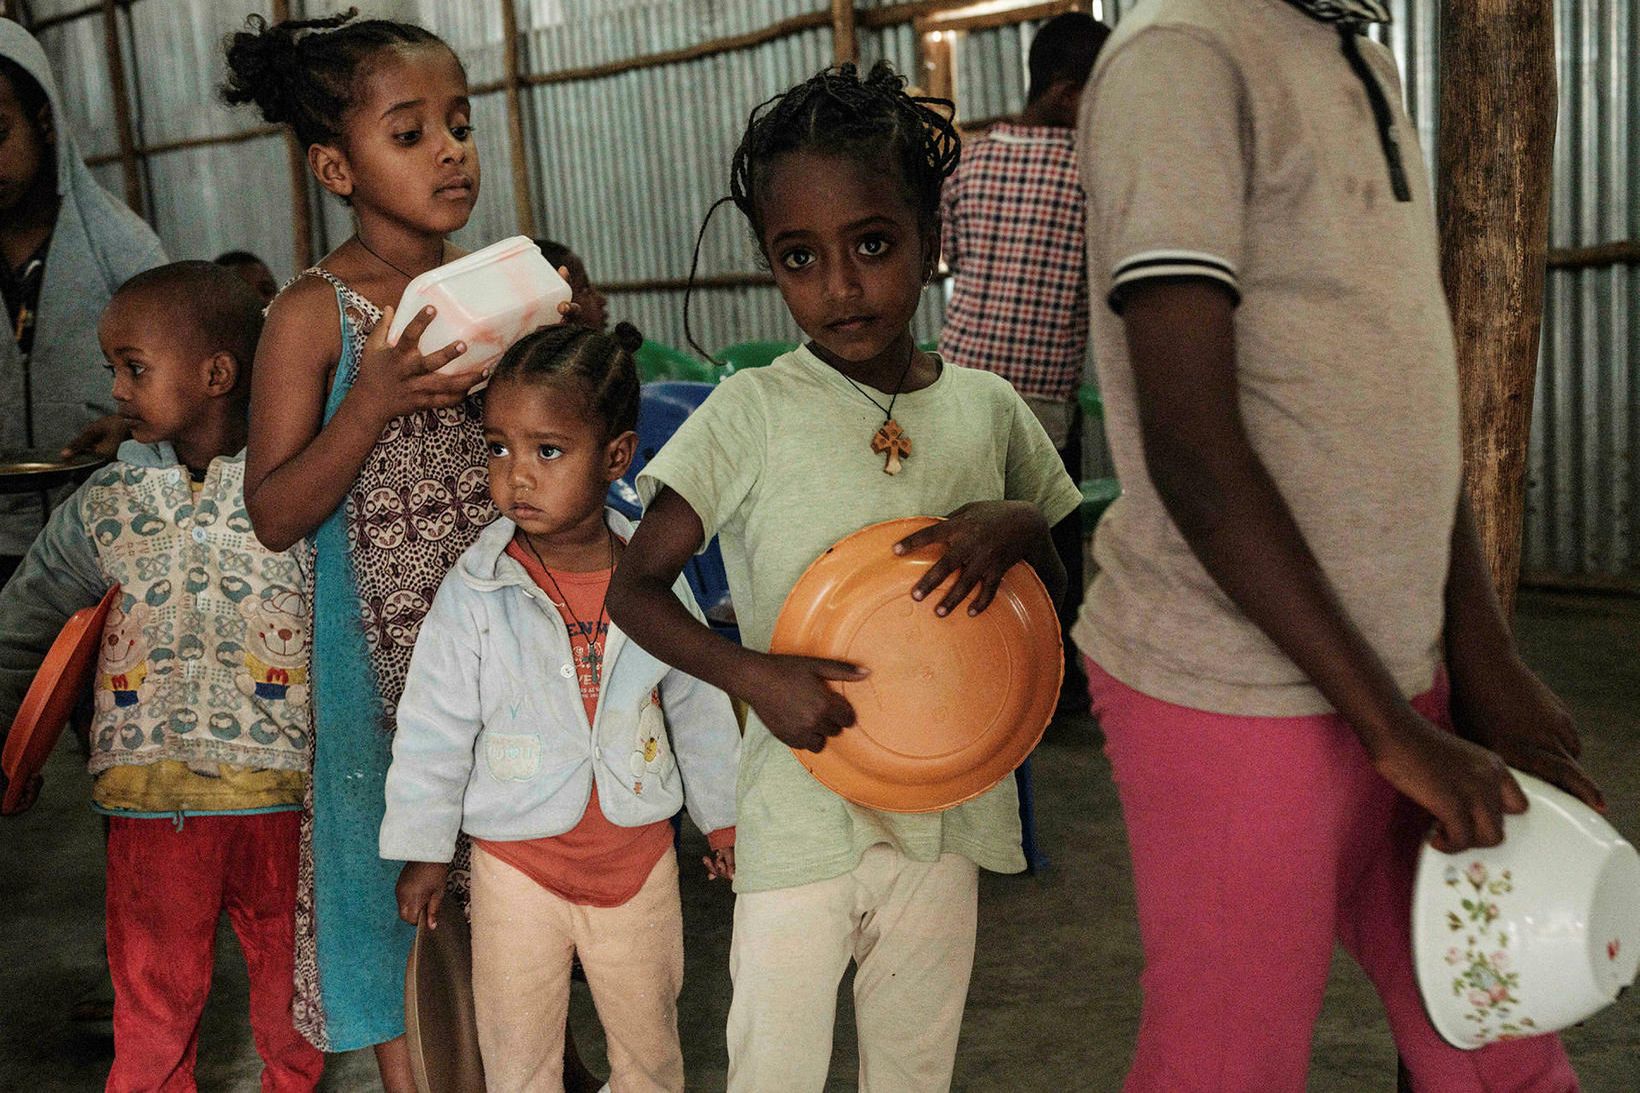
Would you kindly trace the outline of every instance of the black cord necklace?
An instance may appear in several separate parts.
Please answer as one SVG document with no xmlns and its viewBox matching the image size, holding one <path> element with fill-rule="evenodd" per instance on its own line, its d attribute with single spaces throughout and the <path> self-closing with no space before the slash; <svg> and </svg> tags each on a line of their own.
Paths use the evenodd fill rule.
<svg viewBox="0 0 1640 1093">
<path fill-rule="evenodd" d="M 360 234 L 356 232 L 354 238 L 367 253 L 408 280 L 413 280 L 415 276 L 384 257 L 365 242 Z M 440 262 L 436 264 L 442 264 L 443 254 L 443 244 L 441 243 Z"/>
<path fill-rule="evenodd" d="M 522 538 L 547 577 L 558 597 L 555 606 L 561 606 L 569 615 L 577 630 L 587 638 L 587 648 L 582 660 L 595 686 L 601 686 L 601 676 L 604 653 L 599 644 L 597 630 L 606 617 L 608 588 L 607 584 L 599 611 L 590 629 L 580 620 L 550 569 L 527 534 Z M 609 538 L 610 562 L 609 568 L 613 570 L 615 563 L 615 534 L 606 527 L 606 533 Z"/>
<path fill-rule="evenodd" d="M 873 436 L 870 450 L 875 454 L 886 454 L 884 473 L 895 476 L 901 469 L 901 460 L 911 454 L 913 442 L 893 417 L 893 408 L 914 361 L 917 349 L 913 340 L 905 366 L 886 407 L 866 392 L 864 388 L 839 370 L 839 374 L 863 397 L 884 414 L 884 420 Z"/>
</svg>

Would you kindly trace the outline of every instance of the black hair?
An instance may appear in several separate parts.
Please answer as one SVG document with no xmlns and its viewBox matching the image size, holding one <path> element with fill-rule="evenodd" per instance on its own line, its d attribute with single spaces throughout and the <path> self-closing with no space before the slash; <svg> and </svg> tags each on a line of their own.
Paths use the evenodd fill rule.
<svg viewBox="0 0 1640 1093">
<path fill-rule="evenodd" d="M 213 264 L 226 267 L 234 267 L 255 264 L 267 265 L 260 257 L 253 253 L 245 250 L 231 250 L 219 255 L 213 260 Z"/>
<path fill-rule="evenodd" d="M 556 269 L 560 267 L 568 267 L 572 261 L 581 261 L 580 256 L 565 244 L 551 239 L 537 238 L 533 240 L 545 259 Z"/>
<path fill-rule="evenodd" d="M 40 118 L 42 110 L 50 115 L 49 100 L 42 86 L 21 64 L 9 57 L 0 56 L 0 73 L 11 85 L 26 119 L 39 132 L 43 132 Z"/>
<path fill-rule="evenodd" d="M 769 168 L 780 156 L 804 150 L 854 158 L 857 162 L 874 165 L 890 164 L 897 168 L 906 199 L 924 230 L 931 229 L 938 216 L 941 185 L 956 167 L 960 154 L 960 138 L 951 118 L 954 107 L 950 100 L 907 94 L 904 78 L 886 61 L 878 61 L 863 80 L 853 63 L 827 69 L 754 108 L 731 163 L 730 196 L 761 242 L 763 224 L 759 206 L 768 181 Z"/>
<path fill-rule="evenodd" d="M 567 322 L 537 330 L 510 346 L 490 377 L 491 388 L 506 381 L 536 381 L 571 377 L 583 386 L 588 409 L 603 422 L 606 440 L 637 429 L 641 385 L 631 353 L 618 338 Z"/>
<path fill-rule="evenodd" d="M 622 321 L 616 322 L 611 335 L 629 353 L 635 354 L 645 341 L 645 337 L 639 328 L 629 321 Z"/>
<path fill-rule="evenodd" d="M 1111 33 L 1110 28 L 1084 12 L 1067 12 L 1045 22 L 1033 38 L 1028 55 L 1029 85 L 1026 102 L 1033 102 L 1045 95 L 1056 82 L 1069 81 L 1079 87 L 1087 82 L 1098 54 Z"/>
<path fill-rule="evenodd" d="M 263 324 L 263 299 L 240 277 L 221 264 L 194 259 L 155 267 L 131 277 L 115 291 L 113 299 L 141 291 L 163 294 L 162 304 L 180 337 L 195 337 L 202 356 L 227 351 L 239 365 L 235 393 L 248 394 L 252 363 Z"/>
<path fill-rule="evenodd" d="M 908 94 L 905 79 L 885 60 L 878 60 L 862 80 L 854 63 L 826 68 L 804 82 L 761 103 L 749 115 L 746 130 L 732 157 L 728 197 L 719 200 L 708 212 L 697 239 L 689 280 L 692 286 L 707 225 L 718 206 L 731 201 L 745 217 L 762 251 L 764 225 L 760 208 L 774 161 L 801 150 L 847 157 L 859 163 L 897 171 L 902 191 L 925 237 L 936 230 L 942 183 L 957 167 L 962 142 L 953 121 L 954 104 L 948 99 Z M 685 335 L 692 347 L 712 359 L 694 340 L 688 322 L 689 290 L 684 301 Z"/>
<path fill-rule="evenodd" d="M 247 18 L 247 29 L 231 34 L 224 39 L 229 77 L 220 92 L 230 105 L 254 103 L 268 123 L 290 125 L 302 146 L 338 143 L 347 112 L 354 104 L 359 78 L 384 49 L 435 44 L 448 48 L 435 34 L 418 25 L 382 19 L 354 21 L 357 7 L 325 18 L 270 23 L 255 13 Z"/>
</svg>

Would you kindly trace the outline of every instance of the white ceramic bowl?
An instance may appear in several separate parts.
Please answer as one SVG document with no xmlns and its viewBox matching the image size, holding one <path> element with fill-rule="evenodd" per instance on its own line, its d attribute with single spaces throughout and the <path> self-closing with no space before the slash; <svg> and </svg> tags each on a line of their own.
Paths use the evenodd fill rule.
<svg viewBox="0 0 1640 1093">
<path fill-rule="evenodd" d="M 1557 1031 L 1583 1021 L 1608 1005 L 1635 979 L 1640 963 L 1640 855 L 1599 814 L 1560 789 L 1516 771 L 1531 806 L 1525 814 L 1505 817 L 1505 841 L 1497 847 L 1447 855 L 1425 844 L 1418 863 L 1412 906 L 1413 955 L 1420 989 L 1434 1027 L 1445 1040 L 1462 1049 L 1474 1049 L 1493 1042 Z"/>
<path fill-rule="evenodd" d="M 571 299 L 571 288 L 545 258 L 530 237 L 514 236 L 423 273 L 410 281 L 398 304 L 388 336 L 394 344 L 412 319 L 429 303 L 438 309 L 434 318 L 423 333 L 418 347 L 425 353 L 432 353 L 458 340 L 466 341 L 467 350 L 439 370 L 451 374 L 481 373 L 492 367 L 512 343 L 538 328 L 561 322 L 558 305 Z"/>
</svg>

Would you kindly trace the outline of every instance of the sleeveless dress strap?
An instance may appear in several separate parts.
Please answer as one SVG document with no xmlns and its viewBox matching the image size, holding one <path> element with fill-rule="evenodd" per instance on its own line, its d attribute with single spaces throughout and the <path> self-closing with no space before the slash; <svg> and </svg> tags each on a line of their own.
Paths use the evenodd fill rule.
<svg viewBox="0 0 1640 1093">
<path fill-rule="evenodd" d="M 343 299 L 348 307 L 356 311 L 367 324 L 372 327 L 380 320 L 382 313 L 374 304 L 353 289 L 332 272 L 320 266 L 313 266 L 301 272 L 293 281 L 303 276 L 316 275 L 331 284 Z"/>
</svg>

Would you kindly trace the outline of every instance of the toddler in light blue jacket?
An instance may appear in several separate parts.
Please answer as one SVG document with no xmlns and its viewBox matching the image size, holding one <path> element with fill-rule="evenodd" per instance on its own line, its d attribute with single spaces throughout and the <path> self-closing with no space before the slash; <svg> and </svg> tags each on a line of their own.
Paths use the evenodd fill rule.
<svg viewBox="0 0 1640 1093">
<path fill-rule="evenodd" d="M 500 513 L 444 580 L 420 631 L 400 703 L 379 846 L 383 858 L 406 861 L 395 895 L 402 918 L 434 928 L 459 835 L 473 839 L 470 897 L 474 994 L 486 1081 L 503 1089 L 560 1088 L 571 960 L 578 953 L 607 1035 L 613 1088 L 683 1089 L 684 1073 L 675 1012 L 682 975 L 682 923 L 670 818 L 685 806 L 710 843 L 709 874 L 732 877 L 738 726 L 726 694 L 666 666 L 610 625 L 605 605 L 608 584 L 632 526 L 602 503 L 609 483 L 625 473 L 634 451 L 639 386 L 633 359 L 612 337 L 561 325 L 535 332 L 510 349 L 488 384 L 484 420 L 491 494 Z M 681 578 L 674 591 L 698 619 L 699 610 Z"/>
</svg>

